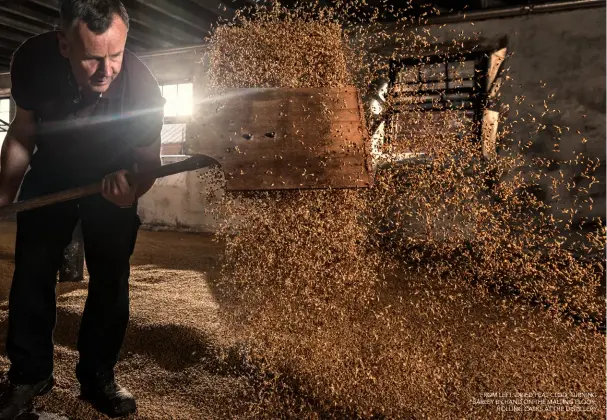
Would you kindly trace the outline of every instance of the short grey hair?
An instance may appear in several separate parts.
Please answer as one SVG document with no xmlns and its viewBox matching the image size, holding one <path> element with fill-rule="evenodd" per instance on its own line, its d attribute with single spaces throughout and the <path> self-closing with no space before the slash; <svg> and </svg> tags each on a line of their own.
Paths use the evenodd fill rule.
<svg viewBox="0 0 607 420">
<path fill-rule="evenodd" d="M 120 0 L 61 0 L 60 9 L 61 26 L 65 29 L 71 28 L 78 20 L 82 20 L 90 30 L 97 34 L 102 34 L 109 28 L 113 20 L 115 14 L 119 15 L 129 29 L 129 17 L 126 8 Z"/>
</svg>

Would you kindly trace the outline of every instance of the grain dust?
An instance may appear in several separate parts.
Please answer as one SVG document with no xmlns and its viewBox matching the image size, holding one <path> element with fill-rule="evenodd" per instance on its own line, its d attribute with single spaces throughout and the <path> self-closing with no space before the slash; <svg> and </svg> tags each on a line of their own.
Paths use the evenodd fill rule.
<svg viewBox="0 0 607 420">
<path fill-rule="evenodd" d="M 556 198 L 563 189 L 590 189 L 598 163 L 579 155 L 558 165 L 576 165 L 585 182 L 575 184 L 562 173 L 547 172 L 559 158 L 529 158 L 530 139 L 515 131 L 518 120 L 500 118 L 498 158 L 484 159 L 477 126 L 457 108 L 434 114 L 412 106 L 423 101 L 414 95 L 408 105 L 386 103 L 386 107 L 399 108 L 403 134 L 382 146 L 385 153 L 423 153 L 422 163 L 395 165 L 378 173 L 375 185 L 370 190 L 322 191 L 288 191 L 217 195 L 218 237 L 226 246 L 217 286 L 225 298 L 220 311 L 246 350 L 246 358 L 262 379 L 263 400 L 255 414 L 261 418 L 278 405 L 278 395 L 292 395 L 289 415 L 308 418 L 409 417 L 445 418 L 457 415 L 488 416 L 487 408 L 471 403 L 482 391 L 556 391 L 560 389 L 583 389 L 604 397 L 604 341 L 597 331 L 605 307 L 599 291 L 604 274 L 603 245 L 605 241 L 604 221 L 574 218 L 592 203 L 575 200 L 562 207 L 548 205 L 545 196 Z M 431 28 L 411 28 L 412 21 L 397 17 L 396 31 L 382 29 L 381 14 L 392 13 L 389 7 L 375 9 L 362 2 L 338 2 L 334 8 L 320 8 L 313 4 L 294 10 L 276 4 L 254 8 L 217 28 L 210 40 L 211 88 L 286 87 L 337 87 L 354 84 L 365 93 L 378 74 L 387 74 L 389 60 L 378 51 L 388 42 L 394 45 L 394 53 L 422 59 L 426 53 L 438 53 Z M 479 39 L 454 32 L 452 42 L 440 50 L 455 53 L 472 47 Z M 573 354 L 580 356 L 585 362 L 570 362 Z M 368 130 L 377 128 L 370 117 Z M 580 368 L 594 365 L 594 373 Z M 503 83 L 511 81 L 506 70 Z M 537 193 L 540 179 L 543 195 Z"/>
</svg>

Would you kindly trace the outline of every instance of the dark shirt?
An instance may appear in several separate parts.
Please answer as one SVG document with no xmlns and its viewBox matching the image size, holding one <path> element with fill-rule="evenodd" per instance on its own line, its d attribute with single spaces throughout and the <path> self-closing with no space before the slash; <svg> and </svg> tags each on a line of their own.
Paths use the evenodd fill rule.
<svg viewBox="0 0 607 420">
<path fill-rule="evenodd" d="M 121 71 L 105 93 L 94 99 L 85 101 L 81 96 L 72 75 L 69 61 L 60 54 L 57 32 L 48 32 L 28 39 L 15 51 L 11 65 L 12 96 L 19 107 L 34 112 L 36 122 L 35 149 L 22 189 L 25 193 L 25 198 L 99 181 L 107 174 L 120 169 L 133 169 L 133 148 L 150 145 L 159 138 L 162 127 L 164 102 L 158 83 L 147 67 L 131 51 L 125 50 Z"/>
</svg>

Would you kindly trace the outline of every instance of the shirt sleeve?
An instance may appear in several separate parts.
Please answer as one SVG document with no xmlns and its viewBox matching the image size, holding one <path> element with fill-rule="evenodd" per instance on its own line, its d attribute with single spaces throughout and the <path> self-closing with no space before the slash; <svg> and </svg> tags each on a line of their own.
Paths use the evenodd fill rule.
<svg viewBox="0 0 607 420">
<path fill-rule="evenodd" d="M 25 41 L 13 54 L 10 67 L 11 89 L 11 94 L 16 104 L 21 108 L 29 111 L 34 110 L 36 103 L 36 97 L 35 93 L 39 88 L 39 80 L 36 75 L 36 71 L 39 67 L 35 61 L 36 54 L 33 54 L 29 41 Z"/>
<path fill-rule="evenodd" d="M 165 100 L 161 95 L 149 98 L 141 103 L 138 112 L 142 115 L 137 120 L 136 124 L 138 133 L 134 138 L 136 148 L 137 147 L 144 147 L 153 144 L 161 135 L 164 117 L 164 108 Z"/>
<path fill-rule="evenodd" d="M 164 108 L 165 100 L 162 96 L 159 84 L 148 69 L 142 63 L 138 63 L 138 78 L 134 88 L 134 101 L 132 110 L 134 118 L 132 136 L 131 140 L 134 147 L 143 147 L 150 146 L 160 137 L 164 119 Z"/>
</svg>

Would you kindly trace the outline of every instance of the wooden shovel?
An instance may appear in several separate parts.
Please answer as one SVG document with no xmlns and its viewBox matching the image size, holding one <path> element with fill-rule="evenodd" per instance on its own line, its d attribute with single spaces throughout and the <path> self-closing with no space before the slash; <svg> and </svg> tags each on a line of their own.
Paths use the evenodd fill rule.
<svg viewBox="0 0 607 420">
<path fill-rule="evenodd" d="M 0 218 L 9 216 L 21 211 L 31 210 L 45 206 L 75 199 L 96 194 L 101 192 L 101 181 L 96 183 L 34 198 L 17 202 L 7 206 L 0 207 Z M 165 165 L 149 171 L 138 173 L 127 173 L 127 179 L 131 185 L 141 179 L 155 179 L 175 174 L 204 168 L 214 166 L 220 166 L 218 161 L 206 155 L 196 155 L 179 162 Z"/>
<path fill-rule="evenodd" d="M 227 90 L 221 94 L 207 97 L 195 106 L 193 117 L 187 121 L 185 148 L 188 154 L 203 154 L 213 156 L 220 160 L 226 181 L 226 191 L 286 190 L 295 189 L 355 189 L 372 187 L 374 180 L 374 172 L 370 140 L 366 126 L 363 102 L 355 85 L 335 88 L 252 88 Z"/>
</svg>

